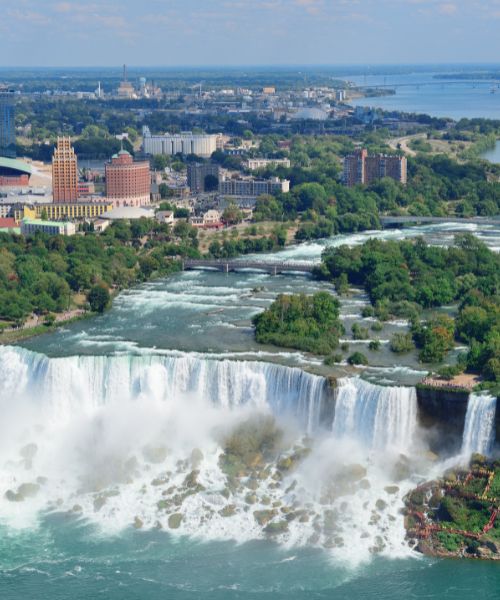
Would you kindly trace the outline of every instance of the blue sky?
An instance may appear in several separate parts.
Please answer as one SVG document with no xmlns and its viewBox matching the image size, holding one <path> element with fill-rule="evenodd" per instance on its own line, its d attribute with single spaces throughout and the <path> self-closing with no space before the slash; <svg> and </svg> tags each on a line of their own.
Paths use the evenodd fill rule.
<svg viewBox="0 0 500 600">
<path fill-rule="evenodd" d="M 210 65 L 344 64 L 475 62 L 500 62 L 500 0 L 20 0 L 0 0 L 0 66 L 99 66 L 123 64 L 159 66 Z"/>
</svg>

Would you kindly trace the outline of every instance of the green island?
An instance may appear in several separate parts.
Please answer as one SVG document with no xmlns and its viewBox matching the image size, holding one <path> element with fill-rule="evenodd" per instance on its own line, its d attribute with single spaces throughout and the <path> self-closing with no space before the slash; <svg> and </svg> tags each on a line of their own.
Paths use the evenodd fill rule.
<svg viewBox="0 0 500 600">
<path fill-rule="evenodd" d="M 315 276 L 333 282 L 340 295 L 348 294 L 350 286 L 361 286 L 368 293 L 372 306 L 364 309 L 363 316 L 378 319 L 371 327 L 372 332 L 382 329 L 385 322 L 393 318 L 403 318 L 409 321 L 409 332 L 394 334 L 389 346 L 394 353 L 405 353 L 417 348 L 421 363 L 442 365 L 440 373 L 449 379 L 465 371 L 482 375 L 485 387 L 496 390 L 500 381 L 500 299 L 498 294 L 500 273 L 500 257 L 469 233 L 456 236 L 454 245 L 448 248 L 430 246 L 422 240 L 398 242 L 370 240 L 358 247 L 341 246 L 324 250 L 321 266 L 316 269 Z M 260 342 L 296 348 L 324 355 L 326 364 L 340 363 L 344 356 L 337 351 L 339 335 L 344 332 L 338 318 L 338 300 L 326 301 L 327 291 L 308 298 L 303 296 L 280 296 L 272 306 L 254 319 L 256 340 Z M 457 342 L 466 344 L 468 349 L 454 365 L 443 365 L 449 352 Z M 356 323 L 352 327 L 352 339 L 369 340 L 370 331 Z M 356 352 L 348 357 L 350 364 L 368 364 L 368 359 L 360 352 Z M 330 306 L 327 316 L 314 310 L 321 298 L 322 306 Z M 447 314 L 437 309 L 451 306 L 457 306 Z M 370 349 L 376 350 L 379 346 L 376 339 L 370 341 Z"/>
<path fill-rule="evenodd" d="M 469 468 L 453 469 L 445 473 L 441 479 L 423 484 L 411 492 L 405 499 L 405 524 L 409 542 L 417 551 L 430 556 L 500 560 L 500 520 L 498 516 L 500 508 L 500 461 L 491 461 L 480 455 L 473 455 Z"/>
</svg>

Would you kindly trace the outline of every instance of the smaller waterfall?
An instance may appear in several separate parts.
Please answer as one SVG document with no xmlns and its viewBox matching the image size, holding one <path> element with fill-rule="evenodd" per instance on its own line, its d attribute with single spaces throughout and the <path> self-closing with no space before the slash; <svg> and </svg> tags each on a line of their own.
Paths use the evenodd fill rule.
<svg viewBox="0 0 500 600">
<path fill-rule="evenodd" d="M 356 439 L 372 450 L 383 450 L 387 448 L 394 448 L 402 452 L 406 452 L 412 443 L 417 424 L 417 402 L 415 389 L 407 387 L 384 387 L 371 384 L 359 378 L 340 379 L 333 428 L 333 435 L 338 438 L 347 437 Z"/>
<path fill-rule="evenodd" d="M 496 398 L 488 395 L 481 395 L 471 394 L 469 398 L 464 429 L 461 454 L 469 458 L 472 453 L 479 453 L 487 456 L 490 454 L 493 446 L 495 434 Z"/>
</svg>

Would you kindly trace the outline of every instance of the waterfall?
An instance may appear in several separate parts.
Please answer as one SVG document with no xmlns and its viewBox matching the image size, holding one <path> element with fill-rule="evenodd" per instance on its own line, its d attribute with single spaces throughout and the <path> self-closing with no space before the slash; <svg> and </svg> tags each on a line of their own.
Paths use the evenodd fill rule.
<svg viewBox="0 0 500 600">
<path fill-rule="evenodd" d="M 302 427 L 310 434 L 319 426 L 326 384 L 323 378 L 309 374 L 299 369 L 258 362 L 205 359 L 191 354 L 165 355 L 77 356 L 62 358 L 50 358 L 21 348 L 3 347 L 0 351 L 0 407 L 8 405 L 14 397 L 27 399 L 39 409 L 49 413 L 49 417 L 61 421 L 81 412 L 89 414 L 104 405 L 154 401 L 174 404 L 178 402 L 187 403 L 194 398 L 215 406 L 230 408 L 246 405 L 270 410 L 277 415 L 289 415 L 298 419 Z"/>
<path fill-rule="evenodd" d="M 462 454 L 468 459 L 472 453 L 477 453 L 488 456 L 491 452 L 495 437 L 496 398 L 488 395 L 481 395 L 471 394 L 469 398 L 465 422 L 462 445 Z"/>
<path fill-rule="evenodd" d="M 335 437 L 356 439 L 372 450 L 383 450 L 389 448 L 394 448 L 401 452 L 406 452 L 410 446 L 416 429 L 417 419 L 417 402 L 415 389 L 407 387 L 382 387 L 371 384 L 359 378 L 340 379 L 333 425 L 333 433 Z"/>
</svg>

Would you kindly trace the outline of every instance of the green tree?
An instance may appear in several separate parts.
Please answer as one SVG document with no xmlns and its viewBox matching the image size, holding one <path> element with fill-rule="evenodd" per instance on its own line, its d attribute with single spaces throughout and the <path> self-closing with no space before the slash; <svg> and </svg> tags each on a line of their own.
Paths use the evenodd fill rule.
<svg viewBox="0 0 500 600">
<path fill-rule="evenodd" d="M 93 286 L 90 290 L 87 297 L 91 310 L 95 312 L 103 313 L 109 304 L 110 300 L 110 296 L 108 288 L 101 284 Z"/>
</svg>

